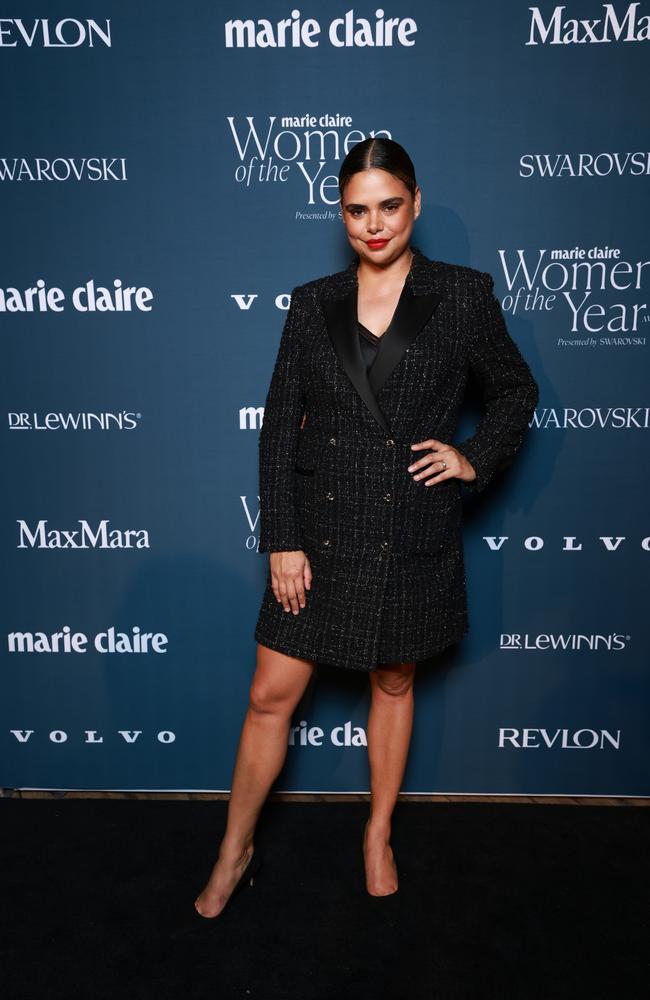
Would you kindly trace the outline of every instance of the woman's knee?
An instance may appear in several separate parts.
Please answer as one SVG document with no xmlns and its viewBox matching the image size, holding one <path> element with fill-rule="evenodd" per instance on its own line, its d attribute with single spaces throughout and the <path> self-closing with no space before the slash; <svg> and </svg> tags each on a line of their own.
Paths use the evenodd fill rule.
<svg viewBox="0 0 650 1000">
<path fill-rule="evenodd" d="M 306 661 L 299 661 L 273 652 L 270 657 L 260 657 L 249 691 L 249 707 L 254 713 L 290 716 L 304 693 L 306 687 L 313 674 L 313 665 Z"/>
<path fill-rule="evenodd" d="M 294 705 L 294 700 L 284 687 L 267 678 L 254 678 L 251 684 L 249 692 L 249 709 L 257 714 L 291 715 Z"/>
<path fill-rule="evenodd" d="M 415 663 L 405 663 L 387 667 L 378 667 L 370 673 L 371 682 L 374 688 L 385 694 L 396 697 L 407 695 L 411 692 L 413 686 L 415 673 Z"/>
</svg>

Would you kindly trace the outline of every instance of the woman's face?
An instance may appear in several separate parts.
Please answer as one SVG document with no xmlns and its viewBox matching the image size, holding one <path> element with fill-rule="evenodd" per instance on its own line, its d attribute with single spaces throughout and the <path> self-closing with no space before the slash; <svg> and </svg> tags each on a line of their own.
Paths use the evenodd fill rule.
<svg viewBox="0 0 650 1000">
<path fill-rule="evenodd" d="M 360 257 L 375 264 L 384 265 L 394 261 L 408 246 L 414 223 L 420 212 L 421 192 L 416 186 L 415 200 L 403 182 L 385 170 L 376 167 L 354 173 L 345 186 L 341 203 L 341 211 L 350 244 Z"/>
</svg>

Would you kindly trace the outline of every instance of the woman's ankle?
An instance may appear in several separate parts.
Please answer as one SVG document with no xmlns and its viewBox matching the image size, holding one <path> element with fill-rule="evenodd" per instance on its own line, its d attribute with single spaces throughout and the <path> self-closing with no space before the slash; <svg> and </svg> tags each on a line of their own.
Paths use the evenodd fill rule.
<svg viewBox="0 0 650 1000">
<path fill-rule="evenodd" d="M 254 848 L 253 840 L 248 838 L 245 842 L 240 841 L 230 842 L 224 838 L 221 843 L 219 850 L 219 858 L 232 863 L 240 863 L 248 859 L 252 855 Z"/>
<path fill-rule="evenodd" d="M 390 841 L 391 833 L 392 832 L 390 819 L 386 819 L 382 817 L 374 817 L 370 816 L 367 820 L 366 825 L 366 832 L 374 837 L 381 837 L 386 840 L 387 844 Z"/>
</svg>

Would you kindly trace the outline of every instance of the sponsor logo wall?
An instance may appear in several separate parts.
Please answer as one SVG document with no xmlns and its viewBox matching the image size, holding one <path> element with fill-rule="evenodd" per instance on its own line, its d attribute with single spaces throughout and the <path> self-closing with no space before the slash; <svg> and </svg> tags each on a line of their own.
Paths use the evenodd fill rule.
<svg viewBox="0 0 650 1000">
<path fill-rule="evenodd" d="M 485 495 L 464 499 L 471 630 L 462 644 L 418 668 L 415 727 L 404 792 L 650 796 L 648 566 L 649 295 L 647 77 L 650 5 L 635 3 L 404 2 L 381 8 L 319 4 L 197 2 L 185 11 L 165 0 L 126 5 L 106 0 L 91 15 L 58 3 L 0 20 L 0 65 L 4 98 L 0 166 L 3 225 L 0 278 L 5 488 L 2 492 L 3 651 L 0 681 L 0 787 L 60 789 L 227 790 L 255 663 L 254 628 L 269 558 L 259 553 L 258 434 L 291 287 L 346 266 L 353 257 L 338 212 L 337 173 L 346 151 L 367 136 L 392 136 L 408 149 L 416 166 L 424 204 L 412 241 L 428 255 L 492 273 L 507 323 L 541 386 L 527 444 L 513 467 Z M 293 718 L 286 766 L 275 787 L 284 791 L 367 791 L 367 677 L 321 666 Z M 480 411 L 469 397 L 455 440 L 466 437 Z"/>
</svg>

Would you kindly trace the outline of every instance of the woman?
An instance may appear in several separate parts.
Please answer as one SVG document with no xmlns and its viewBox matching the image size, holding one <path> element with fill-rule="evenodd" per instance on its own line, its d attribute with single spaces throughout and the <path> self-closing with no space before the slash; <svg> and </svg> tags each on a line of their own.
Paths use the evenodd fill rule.
<svg viewBox="0 0 650 1000">
<path fill-rule="evenodd" d="M 411 737 L 415 664 L 460 639 L 468 628 L 461 528 L 461 491 L 479 492 L 512 460 L 523 441 L 538 398 L 537 382 L 507 331 L 489 273 L 427 259 L 409 240 L 422 207 L 411 159 L 399 144 L 383 137 L 357 143 L 343 161 L 339 176 L 342 215 L 349 241 L 358 256 L 345 270 L 294 287 L 266 402 L 260 441 L 260 552 L 269 552 L 269 573 L 256 628 L 257 664 L 235 765 L 226 831 L 209 881 L 194 904 L 201 915 L 214 918 L 253 871 L 253 833 L 264 800 L 285 761 L 291 717 L 318 662 L 368 672 L 372 697 L 367 729 L 372 804 L 363 839 L 366 886 L 372 896 L 390 895 L 399 887 L 390 839 L 391 819 L 403 776 Z M 481 385 L 485 409 L 474 434 L 462 444 L 450 445 L 470 373 Z"/>
</svg>

